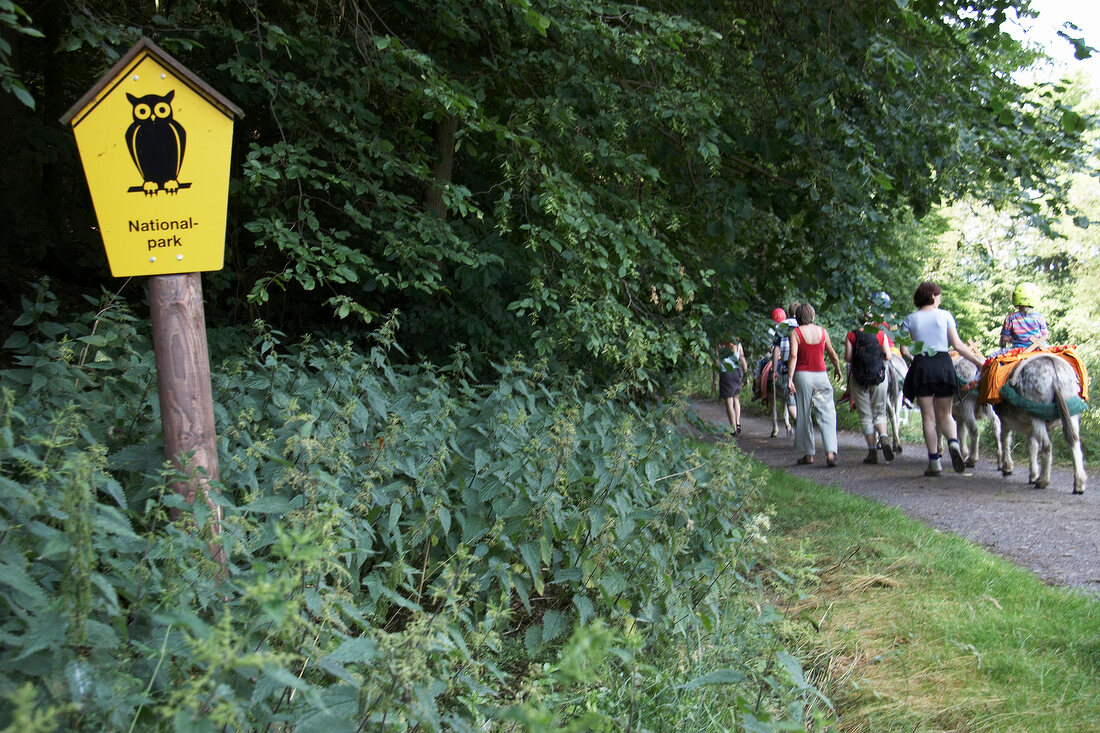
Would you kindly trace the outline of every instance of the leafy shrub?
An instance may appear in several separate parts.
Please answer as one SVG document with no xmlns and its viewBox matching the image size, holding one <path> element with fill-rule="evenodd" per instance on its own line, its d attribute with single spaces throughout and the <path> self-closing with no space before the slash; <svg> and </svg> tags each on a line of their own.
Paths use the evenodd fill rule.
<svg viewBox="0 0 1100 733">
<path fill-rule="evenodd" d="M 504 364 L 493 384 L 472 384 L 461 350 L 447 368 L 397 367 L 388 359 L 397 322 L 386 323 L 368 347 L 330 341 L 279 344 L 280 335 L 258 323 L 254 330 L 210 333 L 221 470 L 211 496 L 225 511 L 220 533 L 214 534 L 205 501 L 190 506 L 167 488 L 173 477 L 161 454 L 150 329 L 116 301 L 62 326 L 44 288 L 7 344 L 15 359 L 0 381 L 0 698 L 0 724 L 10 730 L 261 730 L 346 732 L 366 730 L 665 730 L 686 724 L 693 730 L 800 728 L 826 707 L 782 643 L 781 616 L 761 597 L 768 517 L 750 512 L 754 474 L 733 447 L 696 444 L 681 428 L 685 410 L 676 403 L 642 406 L 619 400 L 616 391 L 587 395 L 577 379 L 552 379 L 535 365 Z M 225 548 L 225 568 L 211 560 L 211 546 Z"/>
</svg>

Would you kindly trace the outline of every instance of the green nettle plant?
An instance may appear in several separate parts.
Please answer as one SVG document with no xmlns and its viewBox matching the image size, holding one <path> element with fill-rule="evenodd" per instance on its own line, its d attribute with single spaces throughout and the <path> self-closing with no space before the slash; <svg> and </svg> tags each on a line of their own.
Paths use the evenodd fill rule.
<svg viewBox="0 0 1100 733">
<path fill-rule="evenodd" d="M 536 365 L 499 364 L 495 382 L 474 383 L 461 350 L 447 367 L 399 366 L 392 358 L 397 320 L 389 319 L 367 345 L 321 340 L 285 344 L 266 326 L 210 333 L 222 473 L 211 494 L 224 511 L 221 533 L 211 534 L 207 502 L 188 505 L 167 487 L 174 478 L 161 452 L 150 328 L 109 297 L 97 312 L 62 324 L 44 286 L 5 345 L 13 364 L 0 377 L 0 727 L 7 731 L 470 731 L 799 729 L 820 726 L 830 711 L 783 642 L 783 616 L 763 599 L 768 516 L 751 510 L 755 478 L 737 451 L 723 443 L 705 452 L 685 434 L 682 406 L 625 403 L 617 390 L 587 395 L 579 380 L 553 380 Z M 225 547 L 225 569 L 209 559 L 211 541 Z"/>
</svg>

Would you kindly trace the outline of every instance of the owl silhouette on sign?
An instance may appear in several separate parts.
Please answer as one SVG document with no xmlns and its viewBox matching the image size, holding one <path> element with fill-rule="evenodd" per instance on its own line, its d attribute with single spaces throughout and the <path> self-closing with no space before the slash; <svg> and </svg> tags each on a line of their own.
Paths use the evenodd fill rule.
<svg viewBox="0 0 1100 733">
<path fill-rule="evenodd" d="M 143 191 L 148 197 L 163 191 L 173 196 L 180 188 L 188 188 L 191 184 L 181 184 L 178 179 L 186 147 L 186 134 L 184 129 L 173 117 L 172 101 L 175 93 L 174 89 L 163 95 L 150 94 L 139 97 L 126 93 L 132 107 L 133 121 L 125 132 L 128 151 L 143 180 L 143 185 L 130 187 L 130 192 Z"/>
</svg>

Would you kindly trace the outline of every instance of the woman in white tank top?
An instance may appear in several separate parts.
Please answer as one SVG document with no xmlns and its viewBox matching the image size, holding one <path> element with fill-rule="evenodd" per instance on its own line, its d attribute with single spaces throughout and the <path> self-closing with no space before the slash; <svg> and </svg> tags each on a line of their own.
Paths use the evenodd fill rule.
<svg viewBox="0 0 1100 733">
<path fill-rule="evenodd" d="M 914 292 L 914 303 L 918 310 L 906 316 L 901 329 L 908 331 L 915 346 L 920 345 L 920 352 L 914 356 L 906 346 L 901 346 L 902 355 L 911 363 L 903 388 L 906 397 L 917 403 L 921 411 L 923 432 L 929 459 L 924 475 L 937 476 L 942 473 L 939 449 L 939 433 L 947 438 L 953 469 L 960 473 L 966 469 L 957 438 L 957 427 L 951 412 L 953 398 L 958 392 L 958 383 L 948 350 L 952 345 L 963 357 L 981 367 L 985 361 L 963 343 L 957 332 L 955 321 L 950 313 L 939 308 L 942 290 L 933 282 L 923 282 Z"/>
</svg>

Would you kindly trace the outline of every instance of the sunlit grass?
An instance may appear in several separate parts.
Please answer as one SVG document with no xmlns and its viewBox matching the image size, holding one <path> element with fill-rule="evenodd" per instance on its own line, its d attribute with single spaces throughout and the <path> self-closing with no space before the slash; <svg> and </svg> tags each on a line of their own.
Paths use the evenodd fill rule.
<svg viewBox="0 0 1100 733">
<path fill-rule="evenodd" d="M 891 508 L 770 470 L 764 499 L 777 508 L 773 530 L 777 561 L 800 580 L 794 592 L 784 586 L 796 615 L 803 619 L 805 653 L 819 677 L 817 681 L 837 707 L 844 731 L 1100 731 L 1100 601 L 1079 592 L 1045 586 L 1035 575 L 998 558 L 966 540 L 930 528 Z M 816 570 L 810 575 L 793 570 L 808 563 Z"/>
</svg>

